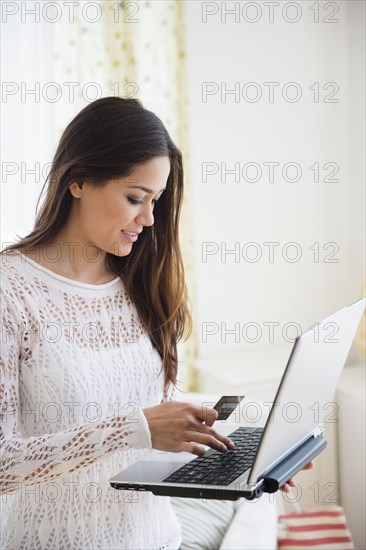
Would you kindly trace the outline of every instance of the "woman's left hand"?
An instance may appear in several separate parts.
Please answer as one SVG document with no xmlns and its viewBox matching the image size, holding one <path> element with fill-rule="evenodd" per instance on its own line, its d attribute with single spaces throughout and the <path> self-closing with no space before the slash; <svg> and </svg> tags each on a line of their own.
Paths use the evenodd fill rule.
<svg viewBox="0 0 366 550">
<path fill-rule="evenodd" d="M 285 493 L 289 493 L 291 489 L 292 486 L 293 488 L 296 484 L 293 478 L 289 479 L 284 485 L 280 487 L 280 490 Z M 304 470 L 308 470 L 314 467 L 314 462 L 312 461 L 306 465 L 303 469 Z"/>
</svg>

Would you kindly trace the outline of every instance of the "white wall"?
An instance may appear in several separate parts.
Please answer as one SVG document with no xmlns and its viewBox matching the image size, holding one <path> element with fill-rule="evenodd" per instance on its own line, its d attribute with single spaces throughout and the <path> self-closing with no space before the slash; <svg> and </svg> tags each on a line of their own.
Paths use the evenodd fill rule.
<svg viewBox="0 0 366 550">
<path fill-rule="evenodd" d="M 197 290 L 195 322 L 201 329 L 209 321 L 217 332 L 203 341 L 202 332 L 199 338 L 199 354 L 202 359 L 223 353 L 268 348 L 270 344 L 269 329 L 265 322 L 281 323 L 275 330 L 277 344 L 289 345 L 282 335 L 282 330 L 288 322 L 298 323 L 304 332 L 311 325 L 360 297 L 363 278 L 364 256 L 364 95 L 365 89 L 364 56 L 364 2 L 353 1 L 324 4 L 310 2 L 282 3 L 274 10 L 274 22 L 269 22 L 269 8 L 262 2 L 200 2 L 189 0 L 187 4 L 187 63 L 189 80 L 190 172 L 193 191 L 195 251 Z M 232 174 L 223 182 L 220 165 L 223 161 L 231 170 L 236 163 L 257 162 L 263 170 L 262 177 L 257 183 L 236 180 Z M 225 262 L 220 257 L 221 249 L 234 249 L 236 241 L 242 254 L 246 243 L 257 242 L 263 256 L 254 264 L 227 254 Z M 247 342 L 257 337 L 255 326 L 246 334 L 228 335 L 225 343 L 221 322 L 229 329 L 257 322 L 263 333 L 256 344 Z M 203 99 L 202 92 L 204 82 L 217 83 L 211 88 L 232 89 L 239 83 L 241 95 L 236 103 L 234 93 L 220 98 L 220 91 Z M 296 183 L 284 181 L 280 171 L 288 162 L 296 162 L 302 168 L 302 178 Z M 297 242 L 302 258 L 294 264 L 283 259 L 281 252 L 288 242 Z M 303 94 L 298 102 L 285 101 L 281 93 L 288 82 L 296 82 Z M 258 83 L 263 96 L 257 103 L 246 101 L 243 96 L 253 98 L 254 87 L 243 92 L 244 85 L 250 82 Z M 322 181 L 332 171 L 321 168 L 330 161 L 339 167 L 338 182 Z M 220 171 L 203 181 L 203 163 L 216 163 Z M 219 251 L 203 261 L 202 248 L 205 242 L 215 243 Z M 270 183 L 264 162 L 279 162 L 274 182 Z M 340 88 L 332 98 L 338 102 L 323 102 L 335 87 L 322 88 L 332 81 Z M 273 262 L 269 262 L 269 248 L 263 242 L 278 242 Z M 269 89 L 264 82 L 280 82 L 275 89 L 273 102 L 268 101 Z M 314 182 L 314 172 L 308 168 L 316 162 L 320 163 L 320 182 Z M 319 82 L 320 102 L 314 102 L 314 92 L 308 88 Z M 319 5 L 319 22 L 315 24 L 310 5 Z M 320 259 L 315 261 L 314 251 L 308 248 L 319 242 Z M 334 249 L 336 263 L 324 262 Z M 236 4 L 239 11 L 225 17 L 225 9 L 235 9 Z M 245 21 L 258 15 L 263 14 L 255 24 Z M 296 329 L 289 327 L 288 338 L 296 336 Z M 293 19 L 302 12 L 298 22 L 289 23 L 284 18 Z M 204 10 L 215 12 L 203 21 Z M 340 20 L 336 23 L 324 22 L 326 17 Z M 253 257 L 254 247 L 247 249 L 247 256 Z M 287 90 L 291 99 L 295 90 L 293 86 Z M 291 258 L 296 249 L 291 248 L 287 250 Z M 296 172 L 289 170 L 288 177 L 293 178 Z M 336 243 L 326 250 L 325 243 Z M 286 4 L 289 10 L 281 15 Z M 331 13 L 338 6 L 338 13 Z"/>
</svg>

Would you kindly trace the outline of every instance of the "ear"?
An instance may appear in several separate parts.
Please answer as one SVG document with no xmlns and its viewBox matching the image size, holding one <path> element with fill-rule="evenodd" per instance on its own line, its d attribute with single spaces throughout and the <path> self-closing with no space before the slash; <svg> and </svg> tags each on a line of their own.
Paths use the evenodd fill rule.
<svg viewBox="0 0 366 550">
<path fill-rule="evenodd" d="M 82 194 L 83 181 L 79 182 L 74 181 L 69 185 L 69 189 L 71 194 L 74 198 L 80 198 Z"/>
</svg>

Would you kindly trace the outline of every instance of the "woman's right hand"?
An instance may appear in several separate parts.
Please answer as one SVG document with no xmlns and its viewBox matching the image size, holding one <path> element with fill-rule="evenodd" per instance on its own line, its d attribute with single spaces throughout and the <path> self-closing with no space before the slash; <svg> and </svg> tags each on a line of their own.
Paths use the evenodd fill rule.
<svg viewBox="0 0 366 550">
<path fill-rule="evenodd" d="M 160 450 L 174 452 L 179 452 L 183 451 L 192 453 L 202 457 L 207 450 L 196 443 L 200 443 L 209 446 L 218 451 L 224 452 L 230 449 L 234 448 L 234 443 L 227 437 L 215 431 L 212 426 L 217 418 L 218 414 L 216 410 L 209 407 L 205 408 L 188 403 L 177 401 L 169 401 L 162 404 L 144 409 L 143 410 L 149 426 L 152 440 L 152 448 Z"/>
</svg>

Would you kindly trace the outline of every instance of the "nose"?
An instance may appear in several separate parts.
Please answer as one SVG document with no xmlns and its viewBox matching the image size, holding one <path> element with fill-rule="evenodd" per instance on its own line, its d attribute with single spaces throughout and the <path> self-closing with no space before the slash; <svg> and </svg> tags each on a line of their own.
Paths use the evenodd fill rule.
<svg viewBox="0 0 366 550">
<path fill-rule="evenodd" d="M 145 207 L 141 210 L 136 218 L 136 222 L 142 226 L 151 226 L 154 224 L 153 207 L 148 204 L 150 203 L 146 203 Z"/>
</svg>

